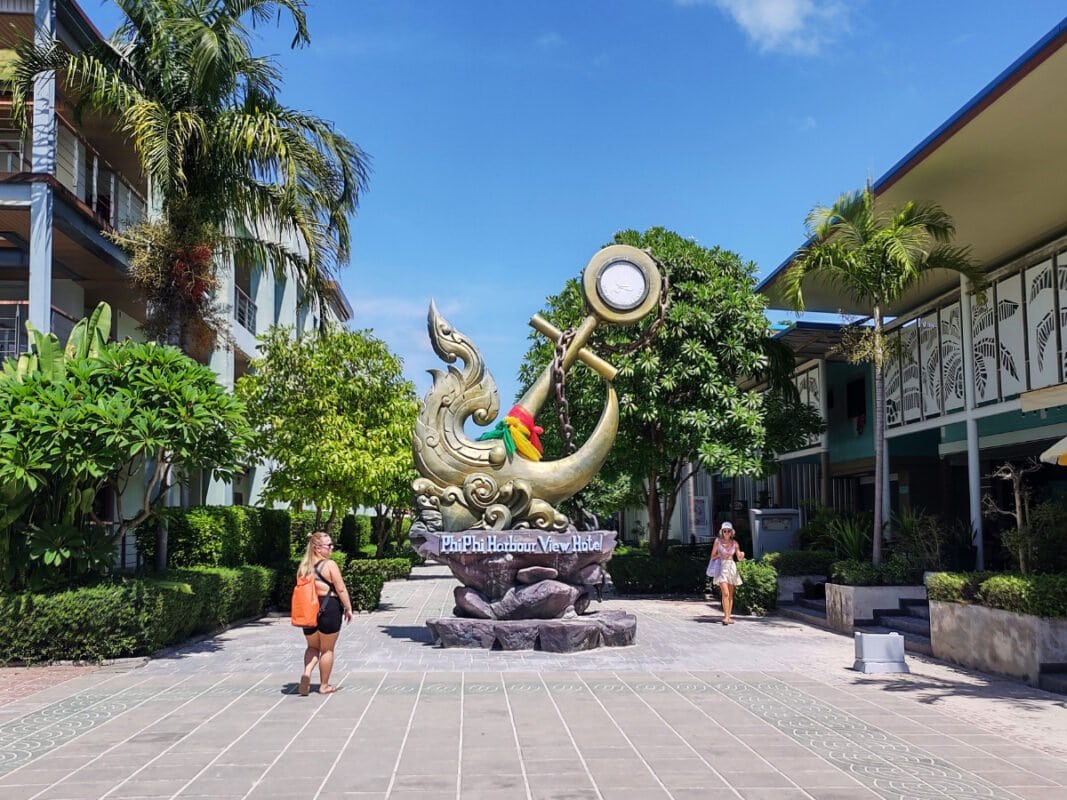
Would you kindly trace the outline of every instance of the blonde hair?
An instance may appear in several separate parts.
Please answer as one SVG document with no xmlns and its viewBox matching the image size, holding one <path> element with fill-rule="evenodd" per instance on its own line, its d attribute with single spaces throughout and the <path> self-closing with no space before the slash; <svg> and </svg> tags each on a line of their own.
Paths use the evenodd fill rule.
<svg viewBox="0 0 1067 800">
<path fill-rule="evenodd" d="M 320 561 L 325 559 L 317 554 L 316 548 L 321 545 L 326 538 L 330 538 L 330 534 L 324 531 L 316 531 L 309 535 L 305 553 L 300 562 L 297 572 L 297 577 L 305 577 L 311 575 L 316 564 Z"/>
</svg>

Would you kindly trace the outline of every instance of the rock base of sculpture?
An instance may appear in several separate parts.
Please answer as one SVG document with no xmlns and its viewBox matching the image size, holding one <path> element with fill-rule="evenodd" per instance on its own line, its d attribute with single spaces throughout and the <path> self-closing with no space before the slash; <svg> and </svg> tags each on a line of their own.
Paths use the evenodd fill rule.
<svg viewBox="0 0 1067 800">
<path fill-rule="evenodd" d="M 456 616 L 492 620 L 514 620 L 571 618 L 585 613 L 594 594 L 598 597 L 607 577 L 604 567 L 616 545 L 616 533 L 612 531 L 549 533 L 526 529 L 509 531 L 473 530 L 452 533 L 412 532 L 412 540 L 420 555 L 446 565 L 463 585 L 455 590 Z"/>
<path fill-rule="evenodd" d="M 437 642 L 444 648 L 474 648 L 500 650 L 537 650 L 556 653 L 578 652 L 604 647 L 628 646 L 635 643 L 637 621 L 635 616 L 626 612 L 609 610 L 568 619 L 491 620 L 457 617 L 427 620 L 427 625 Z"/>
</svg>

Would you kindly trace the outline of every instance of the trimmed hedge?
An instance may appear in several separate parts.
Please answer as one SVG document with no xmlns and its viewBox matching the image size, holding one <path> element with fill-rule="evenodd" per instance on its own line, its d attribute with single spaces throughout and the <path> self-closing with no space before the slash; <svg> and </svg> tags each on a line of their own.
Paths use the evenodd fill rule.
<svg viewBox="0 0 1067 800">
<path fill-rule="evenodd" d="M 704 547 L 702 551 L 688 552 L 679 549 L 669 551 L 667 555 L 662 557 L 653 556 L 646 551 L 634 549 L 624 553 L 615 553 L 606 566 L 618 594 L 703 594 L 706 582 L 706 569 L 709 556 L 708 548 Z"/>
<path fill-rule="evenodd" d="M 831 574 L 833 564 L 837 559 L 832 551 L 824 550 L 798 550 L 768 553 L 762 559 L 762 563 L 773 566 L 779 576 L 789 576 L 818 575 L 827 576 Z"/>
<path fill-rule="evenodd" d="M 368 573 L 362 574 L 353 574 L 350 580 L 346 579 L 346 585 L 355 611 L 373 611 L 378 608 L 384 583 L 380 575 Z"/>
<path fill-rule="evenodd" d="M 262 614 L 275 581 L 274 571 L 263 567 L 248 566 L 237 569 L 177 569 L 157 578 L 123 579 L 50 595 L 26 594 L 0 596 L 0 662 L 45 663 L 58 660 L 93 661 L 153 653 L 168 645 L 178 643 L 194 633 L 214 631 L 236 620 Z"/>
<path fill-rule="evenodd" d="M 200 566 L 236 567 L 246 564 L 271 565 L 289 558 L 289 515 L 287 511 L 246 506 L 201 506 L 186 508 L 167 508 L 162 515 L 168 526 L 167 562 L 169 568 Z M 155 525 L 137 529 L 136 536 L 139 549 L 148 563 L 154 563 L 157 533 Z"/>
<path fill-rule="evenodd" d="M 351 557 L 356 558 L 360 557 L 361 547 L 370 540 L 371 530 L 369 517 L 363 515 L 347 514 L 342 521 L 337 539 L 337 543 L 344 552 Z"/>
<path fill-rule="evenodd" d="M 402 579 L 408 579 L 412 570 L 412 564 L 407 558 L 391 558 L 387 559 L 365 559 L 353 560 L 349 562 L 346 570 L 341 573 L 347 581 L 349 574 L 359 575 L 364 574 L 376 574 L 382 577 L 383 581 Z"/>
<path fill-rule="evenodd" d="M 916 585 L 922 583 L 922 570 L 904 558 L 894 555 L 877 567 L 866 561 L 848 560 L 833 562 L 830 578 L 833 583 L 841 585 L 859 586 L 904 585 Z"/>
<path fill-rule="evenodd" d="M 985 573 L 938 573 L 930 576 L 927 583 L 928 595 L 931 600 L 961 603 L 972 603 L 992 608 L 1049 618 L 1067 618 L 1067 574 L 1037 575 L 997 574 Z"/>
<path fill-rule="evenodd" d="M 736 587 L 734 599 L 736 609 L 740 612 L 762 616 L 777 607 L 777 572 L 774 566 L 765 560 L 759 561 L 746 560 L 738 562 L 738 570 L 743 582 L 740 586 Z"/>
</svg>

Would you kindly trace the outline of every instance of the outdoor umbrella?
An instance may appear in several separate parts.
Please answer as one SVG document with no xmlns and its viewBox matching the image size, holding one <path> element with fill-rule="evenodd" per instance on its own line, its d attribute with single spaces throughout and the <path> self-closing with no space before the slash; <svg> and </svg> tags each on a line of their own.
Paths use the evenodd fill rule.
<svg viewBox="0 0 1067 800">
<path fill-rule="evenodd" d="M 1040 460 L 1045 463 L 1053 464 L 1063 466 L 1067 466 L 1067 437 L 1060 440 L 1040 454 Z"/>
</svg>

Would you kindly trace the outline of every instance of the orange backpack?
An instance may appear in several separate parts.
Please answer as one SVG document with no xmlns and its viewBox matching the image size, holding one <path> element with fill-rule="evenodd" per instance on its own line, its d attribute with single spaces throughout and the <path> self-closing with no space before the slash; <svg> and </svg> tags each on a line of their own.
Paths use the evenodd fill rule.
<svg viewBox="0 0 1067 800">
<path fill-rule="evenodd" d="M 319 610 L 319 600 L 315 585 L 315 574 L 304 576 L 298 576 L 291 600 L 291 622 L 293 626 L 310 627 L 317 626 Z"/>
</svg>

